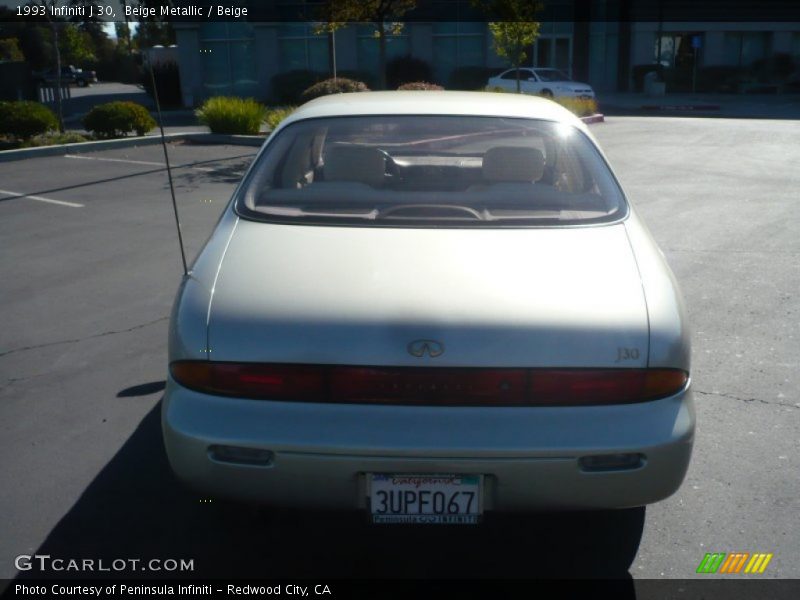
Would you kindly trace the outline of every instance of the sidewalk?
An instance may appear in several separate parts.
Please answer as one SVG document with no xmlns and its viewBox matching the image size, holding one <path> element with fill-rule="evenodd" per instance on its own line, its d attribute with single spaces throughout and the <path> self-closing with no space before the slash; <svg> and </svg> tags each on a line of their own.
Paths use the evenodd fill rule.
<svg viewBox="0 0 800 600">
<path fill-rule="evenodd" d="M 685 93 L 660 96 L 648 96 L 642 93 L 600 92 L 598 95 L 599 111 L 607 115 L 673 116 L 692 116 L 736 118 L 800 119 L 800 94 L 695 94 Z"/>
</svg>

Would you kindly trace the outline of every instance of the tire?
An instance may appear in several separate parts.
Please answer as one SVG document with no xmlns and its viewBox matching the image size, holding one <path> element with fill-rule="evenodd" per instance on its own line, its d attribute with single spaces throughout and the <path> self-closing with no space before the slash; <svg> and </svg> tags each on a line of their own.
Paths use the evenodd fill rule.
<svg viewBox="0 0 800 600">
<path fill-rule="evenodd" d="M 85 80 L 81 79 L 76 82 L 78 87 L 86 87 L 88 86 L 88 82 Z"/>
<path fill-rule="evenodd" d="M 543 89 L 540 94 L 541 96 L 549 99 L 553 99 L 554 96 L 552 91 L 548 89 Z"/>
</svg>

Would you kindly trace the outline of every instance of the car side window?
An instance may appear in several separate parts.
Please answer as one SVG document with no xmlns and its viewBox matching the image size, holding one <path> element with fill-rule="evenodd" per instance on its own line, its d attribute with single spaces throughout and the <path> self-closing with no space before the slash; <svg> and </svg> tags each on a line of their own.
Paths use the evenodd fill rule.
<svg viewBox="0 0 800 600">
<path fill-rule="evenodd" d="M 513 69 L 501 75 L 501 79 L 508 80 L 516 80 L 517 74 L 516 76 L 517 69 Z"/>
<path fill-rule="evenodd" d="M 569 148 L 559 144 L 556 154 L 554 169 L 554 178 L 553 185 L 558 191 L 573 194 L 587 192 L 587 180 L 584 174 L 580 161 Z"/>
</svg>

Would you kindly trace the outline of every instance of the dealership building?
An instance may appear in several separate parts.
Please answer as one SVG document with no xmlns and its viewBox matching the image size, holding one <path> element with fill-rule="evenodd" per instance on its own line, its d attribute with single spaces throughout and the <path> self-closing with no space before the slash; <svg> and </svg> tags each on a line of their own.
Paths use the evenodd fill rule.
<svg viewBox="0 0 800 600">
<path fill-rule="evenodd" d="M 541 23 L 540 35 L 529 51 L 528 65 L 559 68 L 576 80 L 588 82 L 599 92 L 633 90 L 635 66 L 661 63 L 667 69 L 697 70 L 709 67 L 746 68 L 779 55 L 793 57 L 794 64 L 800 66 L 800 21 L 743 21 L 683 20 L 686 10 L 670 9 L 669 0 L 647 5 L 648 11 L 639 10 L 639 4 L 626 0 L 548 0 L 538 18 Z M 333 34 L 317 33 L 311 20 L 291 20 L 300 14 L 309 14 L 314 2 L 276 2 L 264 21 L 196 22 L 175 23 L 183 101 L 189 107 L 215 95 L 234 95 L 270 99 L 272 79 L 276 74 L 299 69 L 332 74 L 334 59 L 338 70 L 377 73 L 380 49 L 372 25 L 352 23 L 339 29 Z M 407 14 L 407 21 L 400 32 L 387 38 L 387 58 L 409 55 L 429 63 L 436 82 L 447 86 L 454 71 L 465 66 L 501 70 L 509 65 L 494 52 L 489 28 L 469 0 L 434 0 Z"/>
</svg>

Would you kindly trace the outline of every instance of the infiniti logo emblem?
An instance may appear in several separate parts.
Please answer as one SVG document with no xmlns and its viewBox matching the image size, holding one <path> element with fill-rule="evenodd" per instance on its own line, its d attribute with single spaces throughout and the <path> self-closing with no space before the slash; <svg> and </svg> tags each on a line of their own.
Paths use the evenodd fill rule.
<svg viewBox="0 0 800 600">
<path fill-rule="evenodd" d="M 434 340 L 421 339 L 410 342 L 407 347 L 408 352 L 413 356 L 420 358 L 424 356 L 426 353 L 432 358 L 438 357 L 444 353 L 444 345 Z"/>
</svg>

